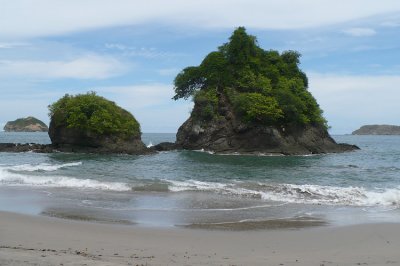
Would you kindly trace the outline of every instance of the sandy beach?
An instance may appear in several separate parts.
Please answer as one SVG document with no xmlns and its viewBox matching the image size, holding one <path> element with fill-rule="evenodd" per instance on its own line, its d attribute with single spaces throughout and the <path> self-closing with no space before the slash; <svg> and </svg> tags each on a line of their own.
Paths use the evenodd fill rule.
<svg viewBox="0 0 400 266">
<path fill-rule="evenodd" d="M 400 244 L 400 224 L 368 224 L 344 227 L 334 227 L 326 226 L 292 230 L 286 229 L 273 230 L 231 231 L 172 228 L 155 228 L 104 224 L 75 221 L 37 216 L 30 216 L 0 211 L 0 265 L 319 265 L 400 265 L 400 255 L 398 251 Z"/>
</svg>

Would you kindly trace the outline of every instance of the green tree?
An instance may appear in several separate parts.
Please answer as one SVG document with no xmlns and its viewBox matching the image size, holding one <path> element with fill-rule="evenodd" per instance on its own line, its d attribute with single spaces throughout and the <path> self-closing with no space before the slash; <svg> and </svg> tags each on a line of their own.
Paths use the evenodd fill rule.
<svg viewBox="0 0 400 266">
<path fill-rule="evenodd" d="M 262 94 L 258 93 L 240 93 L 235 97 L 234 102 L 235 108 L 238 114 L 242 117 L 244 121 L 252 123 L 259 123 L 268 125 L 275 124 L 279 119 L 283 118 L 283 113 L 279 106 L 277 101 L 272 97 L 266 96 Z"/>
<path fill-rule="evenodd" d="M 90 92 L 74 96 L 66 94 L 65 96 L 49 106 L 49 115 L 55 126 L 65 126 L 83 131 L 87 131 L 103 135 L 108 135 L 117 134 L 128 138 L 141 136 L 140 126 L 136 119 L 130 113 L 116 105 L 115 103 L 97 95 L 95 92 Z"/>
<path fill-rule="evenodd" d="M 199 66 L 188 67 L 178 74 L 174 82 L 175 95 L 172 99 L 188 98 L 194 96 L 195 104 L 202 107 L 193 110 L 201 110 L 202 115 L 196 115 L 198 117 L 210 119 L 218 117 L 218 98 L 229 91 L 228 97 L 233 101 L 234 111 L 245 121 L 253 123 L 291 125 L 300 125 L 304 126 L 310 124 L 326 126 L 326 121 L 322 115 L 322 111 L 314 98 L 308 90 L 308 80 L 306 74 L 299 68 L 301 54 L 291 50 L 280 53 L 273 50 L 266 51 L 259 47 L 256 37 L 248 34 L 244 27 L 239 27 L 233 33 L 228 42 L 219 47 L 218 50 L 207 55 Z M 212 91 L 211 95 L 206 91 Z"/>
<path fill-rule="evenodd" d="M 174 85 L 175 95 L 173 98 L 175 100 L 182 98 L 187 99 L 193 95 L 197 91 L 205 87 L 206 80 L 203 76 L 199 67 L 187 67 L 180 72 L 176 77 L 174 81 Z"/>
</svg>

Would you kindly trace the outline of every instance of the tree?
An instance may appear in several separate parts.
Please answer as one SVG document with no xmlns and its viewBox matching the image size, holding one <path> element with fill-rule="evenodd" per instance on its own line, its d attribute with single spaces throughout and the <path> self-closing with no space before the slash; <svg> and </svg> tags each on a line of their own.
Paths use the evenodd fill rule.
<svg viewBox="0 0 400 266">
<path fill-rule="evenodd" d="M 242 117 L 244 121 L 252 123 L 259 123 L 268 125 L 276 123 L 279 119 L 283 118 L 283 113 L 279 106 L 278 102 L 273 97 L 269 97 L 259 93 L 239 93 L 234 100 L 235 108 L 238 114 Z"/>
<path fill-rule="evenodd" d="M 85 94 L 79 94 L 74 96 L 66 94 L 65 96 L 49 106 L 49 115 L 55 126 L 63 126 L 87 132 L 91 132 L 102 135 L 111 135 L 116 134 L 127 138 L 140 136 L 140 126 L 136 119 L 127 111 L 118 106 L 113 102 L 99 96 L 94 92 L 89 92 Z"/>
<path fill-rule="evenodd" d="M 193 95 L 195 91 L 199 90 L 204 88 L 206 79 L 203 76 L 201 72 L 199 67 L 187 67 L 177 75 L 174 81 L 174 85 L 175 95 L 173 98 L 175 100 L 182 98 L 187 99 Z"/>
<path fill-rule="evenodd" d="M 174 82 L 175 95 L 173 99 L 195 97 L 196 110 L 203 114 L 196 117 L 205 117 L 209 120 L 218 117 L 218 97 L 224 93 L 230 92 L 234 110 L 245 122 L 254 123 L 287 125 L 287 124 L 304 126 L 310 124 L 326 126 L 326 121 L 322 115 L 322 111 L 314 98 L 308 90 L 308 80 L 306 75 L 299 67 L 301 54 L 291 50 L 280 53 L 273 50 L 266 51 L 259 47 L 256 37 L 248 34 L 244 27 L 239 27 L 233 32 L 228 42 L 219 47 L 217 51 L 212 52 L 207 55 L 199 66 L 188 67 L 178 74 Z"/>
</svg>

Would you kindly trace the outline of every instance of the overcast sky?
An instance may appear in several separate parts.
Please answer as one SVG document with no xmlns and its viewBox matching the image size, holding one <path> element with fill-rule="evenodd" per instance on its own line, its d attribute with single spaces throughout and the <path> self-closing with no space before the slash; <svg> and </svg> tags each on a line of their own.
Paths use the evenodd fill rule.
<svg viewBox="0 0 400 266">
<path fill-rule="evenodd" d="M 192 105 L 191 101 L 173 101 L 173 79 L 180 70 L 187 66 L 199 64 L 204 56 L 226 41 L 237 26 L 245 26 L 250 34 L 256 35 L 261 48 L 279 50 L 297 50 L 302 54 L 301 67 L 308 75 L 310 82 L 309 88 L 321 106 L 334 134 L 349 133 L 364 124 L 400 124 L 400 0 L 220 0 L 142 0 L 0 0 L 0 127 L 9 120 L 32 115 L 48 123 L 47 106 L 66 93 L 73 94 L 93 91 L 114 101 L 134 114 L 141 124 L 143 132 L 176 132 L 179 126 L 188 118 Z"/>
</svg>

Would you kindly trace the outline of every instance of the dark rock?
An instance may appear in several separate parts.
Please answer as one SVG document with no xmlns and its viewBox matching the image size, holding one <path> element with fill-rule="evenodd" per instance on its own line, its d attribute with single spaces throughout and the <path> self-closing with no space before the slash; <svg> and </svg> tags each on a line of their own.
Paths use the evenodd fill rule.
<svg viewBox="0 0 400 266">
<path fill-rule="evenodd" d="M 400 126 L 390 125 L 365 125 L 351 133 L 354 135 L 400 135 Z"/>
<path fill-rule="evenodd" d="M 166 151 L 177 150 L 181 149 L 181 146 L 175 143 L 167 142 L 163 142 L 151 147 L 156 151 Z"/>
<path fill-rule="evenodd" d="M 111 136 L 95 134 L 88 131 L 84 131 L 66 127 L 65 125 L 59 126 L 55 126 L 51 120 L 49 131 L 49 136 L 52 142 L 54 148 L 60 151 L 67 152 L 99 153 L 112 153 L 135 154 L 144 154 L 152 152 L 144 144 L 139 137 L 123 138 L 116 135 L 111 135 Z"/>
<path fill-rule="evenodd" d="M 8 143 L 0 143 L 0 152 L 28 152 L 47 153 L 51 153 L 56 151 L 52 145 L 37 144 L 31 143 L 22 144 Z"/>
<path fill-rule="evenodd" d="M 219 153 L 262 154 L 273 154 L 296 155 L 330 153 L 344 152 L 359 149 L 356 145 L 337 144 L 327 131 L 323 126 L 285 127 L 254 125 L 245 124 L 236 118 L 229 104 L 221 98 L 218 103 L 224 105 L 224 113 L 225 115 L 208 122 L 196 120 L 193 114 L 198 111 L 195 105 L 191 117 L 178 129 L 176 144 L 180 146 L 184 149 L 195 150 L 203 149 Z"/>
</svg>

